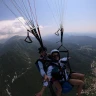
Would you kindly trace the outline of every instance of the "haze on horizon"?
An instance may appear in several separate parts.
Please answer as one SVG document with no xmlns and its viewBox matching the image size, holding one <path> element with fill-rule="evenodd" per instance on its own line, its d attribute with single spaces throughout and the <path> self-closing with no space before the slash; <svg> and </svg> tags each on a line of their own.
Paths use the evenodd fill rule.
<svg viewBox="0 0 96 96">
<path fill-rule="evenodd" d="M 64 28 L 65 34 L 71 34 L 69 35 L 76 34 L 80 34 L 85 35 L 96 34 L 96 8 L 95 3 L 96 5 L 96 0 L 65 0 L 64 5 L 64 18 L 63 16 L 64 24 Z M 18 13 L 10 1 L 6 0 L 4 0 L 10 7 L 18 16 L 19 17 L 15 17 L 8 9 L 3 3 L 4 2 L 0 1 L 0 13 L 2 13 L 0 17 L 0 39 L 3 39 L 14 36 L 15 35 L 26 36 L 26 32 L 27 32 L 23 25 L 21 24 L 19 20 L 21 20 L 26 27 L 26 24 L 23 17 L 19 14 Z M 56 13 L 57 11 L 55 10 L 59 8 L 60 7 L 54 8 L 57 6 L 52 2 L 58 2 L 58 0 L 51 0 L 53 1 L 47 0 L 36 0 L 36 9 L 38 21 L 42 36 L 45 36 L 53 34 L 58 30 L 58 27 L 52 15 L 52 12 L 50 11 L 54 11 L 54 15 L 56 16 L 55 12 Z M 57 16 L 56 18 L 59 25 L 59 17 Z M 46 1 L 48 1 L 49 5 L 50 5 L 51 9 L 49 7 Z M 31 6 L 33 3 L 33 1 L 30 1 Z M 25 1 L 26 3 L 26 0 Z"/>
</svg>

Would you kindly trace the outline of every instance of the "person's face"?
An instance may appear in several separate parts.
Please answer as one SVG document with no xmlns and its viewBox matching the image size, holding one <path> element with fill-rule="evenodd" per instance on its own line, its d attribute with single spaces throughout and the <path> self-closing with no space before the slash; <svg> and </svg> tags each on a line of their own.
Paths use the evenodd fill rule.
<svg viewBox="0 0 96 96">
<path fill-rule="evenodd" d="M 59 57 L 59 54 L 57 53 L 53 53 L 52 55 L 53 59 L 57 60 L 61 59 Z"/>
<path fill-rule="evenodd" d="M 40 55 L 45 56 L 47 55 L 46 51 L 42 51 L 40 54 Z"/>
</svg>

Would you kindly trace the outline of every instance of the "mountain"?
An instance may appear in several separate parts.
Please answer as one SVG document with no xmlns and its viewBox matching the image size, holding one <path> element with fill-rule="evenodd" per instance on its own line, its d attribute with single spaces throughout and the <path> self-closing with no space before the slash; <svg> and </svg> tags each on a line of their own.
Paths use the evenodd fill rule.
<svg viewBox="0 0 96 96">
<path fill-rule="evenodd" d="M 65 43 L 63 44 L 67 43 L 80 44 L 81 46 L 86 45 L 90 45 L 94 47 L 95 49 L 96 47 L 96 43 L 95 42 L 96 38 L 91 37 L 87 36 L 76 36 L 70 35 L 72 36 L 68 35 L 64 35 L 63 43 Z M 60 43 L 60 39 L 61 39 L 60 36 L 52 35 L 51 36 L 45 37 L 44 40 L 47 40 L 53 43 L 56 43 L 57 42 Z M 59 42 L 58 42 L 58 41 L 59 41 Z"/>
<path fill-rule="evenodd" d="M 67 37 L 65 40 L 65 42 L 69 43 L 68 42 L 70 43 L 79 44 L 83 46 L 84 45 L 90 45 L 94 47 L 95 49 L 96 47 L 96 46 L 95 42 L 96 38 L 94 38 L 86 36 L 69 36 L 71 37 Z"/>
<path fill-rule="evenodd" d="M 0 49 L 1 51 L 1 46 L 4 44 L 0 44 Z"/>
<path fill-rule="evenodd" d="M 40 46 L 37 40 L 33 37 L 31 37 L 33 42 L 32 44 L 27 43 L 24 41 L 25 37 L 21 36 L 15 36 L 7 40 L 4 44 L 0 44 L 0 83 L 1 81 L 0 86 L 2 89 L 4 93 L 1 92 L 1 93 L 6 95 L 3 96 L 7 96 L 6 94 L 9 92 L 5 93 L 5 88 L 6 90 L 8 89 L 13 95 L 11 96 L 32 96 L 38 91 L 36 90 L 40 90 L 40 87 L 42 85 L 40 79 L 40 75 L 34 63 L 38 57 L 38 49 Z M 96 41 L 96 39 L 94 38 L 83 36 L 75 37 L 77 36 L 66 36 L 66 38 L 64 38 L 64 44 L 65 46 L 69 51 L 71 59 L 70 60 L 70 64 L 73 70 L 77 72 L 81 72 L 87 74 L 91 71 L 91 62 L 92 64 L 93 60 L 96 60 L 96 46 L 94 42 Z M 44 37 L 44 44 L 48 49 L 48 53 L 49 51 L 60 46 L 60 43 L 55 43 L 55 42 L 61 39 L 58 36 L 56 39 L 54 37 L 50 37 L 50 39 L 46 38 L 46 40 Z M 61 53 L 61 57 L 64 57 L 65 53 Z M 50 92 L 48 91 L 49 93 L 47 94 L 50 94 Z M 37 87 L 38 85 L 39 87 Z M 57 39 L 58 37 L 58 40 Z M 63 51 L 63 48 L 62 49 Z M 35 91 L 32 91 L 33 90 Z"/>
<path fill-rule="evenodd" d="M 31 46 L 31 48 L 33 47 L 25 42 L 24 41 L 25 37 L 15 36 L 13 37 L 8 40 L 3 44 L 2 43 L 2 47 L 0 51 L 0 55 L 1 55 L 11 50 L 12 51 L 16 52 L 17 51 L 23 52 L 27 47 L 27 51 L 29 47 L 30 48 Z M 32 45 L 36 46 L 33 44 L 32 44 Z M 28 47 L 28 45 L 29 45 L 29 46 Z"/>
<path fill-rule="evenodd" d="M 34 63 L 36 59 L 35 58 L 39 55 L 34 55 L 38 52 L 36 52 L 32 50 L 36 50 L 37 46 L 36 48 L 37 45 L 32 44 L 29 44 L 23 41 L 25 40 L 21 38 L 22 37 L 16 36 L 9 39 L 9 40 L 0 46 L 0 81 L 2 80 L 1 77 L 3 78 L 2 85 L 0 86 L 4 86 L 10 82 L 12 82 L 12 78 L 14 78 L 14 75 L 19 75 L 25 71 L 26 71 L 27 68 L 32 67 L 33 61 Z M 34 46 L 36 47 L 33 47 Z"/>
<path fill-rule="evenodd" d="M 3 44 L 10 38 L 6 38 L 8 39 L 0 39 L 0 43 Z"/>
</svg>

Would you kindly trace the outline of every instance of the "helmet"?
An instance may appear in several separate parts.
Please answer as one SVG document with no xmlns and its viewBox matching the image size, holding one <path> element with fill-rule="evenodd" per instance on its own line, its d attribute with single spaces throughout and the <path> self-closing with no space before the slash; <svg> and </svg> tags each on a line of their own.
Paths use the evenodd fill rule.
<svg viewBox="0 0 96 96">
<path fill-rule="evenodd" d="M 39 53 L 41 53 L 43 51 L 47 51 L 47 48 L 45 47 L 42 47 L 38 48 Z"/>
<path fill-rule="evenodd" d="M 51 56 L 53 53 L 59 53 L 59 50 L 55 49 L 54 49 L 50 52 Z"/>
<path fill-rule="evenodd" d="M 59 50 L 55 49 L 54 49 L 50 52 L 51 58 L 54 62 L 58 62 L 58 60 L 57 60 L 52 56 L 54 52 L 55 53 L 59 53 L 58 54 L 60 60 L 60 55 Z"/>
</svg>

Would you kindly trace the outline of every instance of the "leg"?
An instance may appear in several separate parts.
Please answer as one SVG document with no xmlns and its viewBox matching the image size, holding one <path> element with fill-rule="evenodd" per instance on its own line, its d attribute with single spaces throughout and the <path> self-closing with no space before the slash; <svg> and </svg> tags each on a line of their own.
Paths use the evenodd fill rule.
<svg viewBox="0 0 96 96">
<path fill-rule="evenodd" d="M 60 81 L 54 81 L 53 84 L 53 86 L 55 86 L 57 90 L 56 93 L 57 96 L 61 96 L 62 88 L 59 82 Z"/>
<path fill-rule="evenodd" d="M 73 79 L 69 79 L 69 81 L 72 85 L 77 86 L 78 86 L 77 93 L 78 91 L 78 96 L 81 96 L 82 86 L 83 88 L 84 82 L 81 80 Z"/>
<path fill-rule="evenodd" d="M 42 96 L 46 87 L 47 86 L 43 86 L 41 90 L 41 91 L 34 95 L 37 96 Z"/>
<path fill-rule="evenodd" d="M 72 79 L 79 79 L 83 81 L 84 81 L 84 74 L 78 73 L 72 73 L 71 76 Z"/>
</svg>

